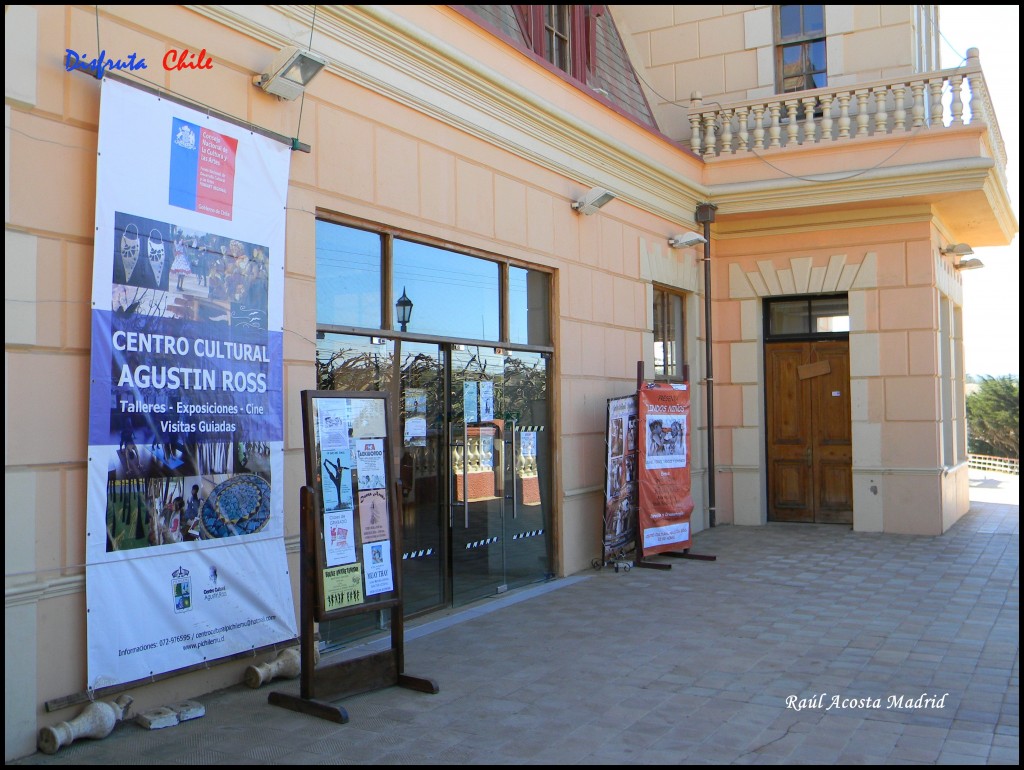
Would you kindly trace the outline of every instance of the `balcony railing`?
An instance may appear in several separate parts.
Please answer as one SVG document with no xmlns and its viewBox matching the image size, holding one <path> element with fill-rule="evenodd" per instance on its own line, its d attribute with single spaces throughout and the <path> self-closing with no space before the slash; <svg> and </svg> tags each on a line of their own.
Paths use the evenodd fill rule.
<svg viewBox="0 0 1024 770">
<path fill-rule="evenodd" d="M 914 75 L 903 78 L 797 92 L 705 108 L 699 92 L 693 92 L 689 114 L 691 150 L 706 159 L 795 146 L 824 145 L 872 136 L 898 136 L 921 130 L 934 130 L 982 121 L 988 126 L 1000 173 L 1005 173 L 1006 153 L 981 69 L 978 49 L 971 48 L 965 65 L 958 68 Z"/>
</svg>

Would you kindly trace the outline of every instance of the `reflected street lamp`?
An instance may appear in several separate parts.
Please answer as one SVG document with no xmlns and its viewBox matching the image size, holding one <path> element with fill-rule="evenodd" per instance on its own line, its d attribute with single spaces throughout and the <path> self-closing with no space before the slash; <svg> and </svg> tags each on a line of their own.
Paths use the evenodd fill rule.
<svg viewBox="0 0 1024 770">
<path fill-rule="evenodd" d="M 406 295 L 405 287 L 403 287 L 403 293 L 396 303 L 396 309 L 397 319 L 403 332 L 407 331 L 407 325 L 410 321 L 413 307 L 413 303 Z"/>
</svg>

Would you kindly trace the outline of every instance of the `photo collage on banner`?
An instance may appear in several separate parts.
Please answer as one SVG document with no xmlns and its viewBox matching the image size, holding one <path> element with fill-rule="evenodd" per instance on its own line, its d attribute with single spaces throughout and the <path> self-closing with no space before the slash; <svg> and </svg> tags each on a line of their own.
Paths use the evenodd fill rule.
<svg viewBox="0 0 1024 770">
<path fill-rule="evenodd" d="M 611 561 L 634 550 L 637 516 L 637 484 L 639 432 L 636 395 L 608 399 L 607 425 L 605 510 L 603 531 L 604 561 Z"/>
<path fill-rule="evenodd" d="M 295 638 L 297 632 L 284 545 L 283 496 L 283 258 L 290 149 L 284 144 L 118 81 L 103 79 L 101 96 L 94 252 L 87 534 L 88 667 L 90 688 L 119 684 Z"/>
<path fill-rule="evenodd" d="M 395 591 L 394 570 L 391 548 L 392 523 L 388 500 L 387 483 L 386 415 L 383 400 L 375 398 L 320 397 L 313 399 L 315 458 L 319 463 L 324 549 L 324 568 L 322 578 L 324 610 L 328 612 L 362 605 L 371 599 Z"/>
<path fill-rule="evenodd" d="M 661 552 L 687 550 L 691 543 L 690 520 L 694 505 L 691 495 L 691 481 L 688 457 L 690 403 L 688 384 L 648 384 L 639 391 L 638 418 L 639 434 L 639 524 L 641 532 L 641 557 Z"/>
</svg>

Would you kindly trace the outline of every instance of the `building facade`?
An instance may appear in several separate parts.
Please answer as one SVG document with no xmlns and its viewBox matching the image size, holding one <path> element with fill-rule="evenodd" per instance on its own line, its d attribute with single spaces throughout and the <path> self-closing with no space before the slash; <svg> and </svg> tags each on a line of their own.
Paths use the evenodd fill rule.
<svg viewBox="0 0 1024 770">
<path fill-rule="evenodd" d="M 410 403 L 401 473 L 407 611 L 426 612 L 586 568 L 601 553 L 607 400 L 634 391 L 640 361 L 646 377 L 692 383 L 693 528 L 785 521 L 830 522 L 862 532 L 941 534 L 968 509 L 959 244 L 1007 245 L 1017 228 L 1005 189 L 1006 156 L 976 50 L 957 70 L 937 70 L 937 6 L 288 6 L 8 6 L 5 12 L 6 292 L 5 757 L 31 754 L 39 727 L 67 719 L 85 686 L 85 552 L 91 284 L 100 92 L 98 80 L 66 68 L 68 52 L 145 60 L 148 67 L 118 75 L 295 141 L 288 190 L 284 293 L 284 456 L 287 556 L 298 576 L 298 491 L 305 479 L 301 390 L 388 390 Z M 267 94 L 253 83 L 285 46 L 313 49 L 328 64 L 294 101 Z M 237 683 L 246 659 L 134 687 L 139 710 Z M 687 231 L 711 236 L 676 249 L 668 240 Z"/>
</svg>

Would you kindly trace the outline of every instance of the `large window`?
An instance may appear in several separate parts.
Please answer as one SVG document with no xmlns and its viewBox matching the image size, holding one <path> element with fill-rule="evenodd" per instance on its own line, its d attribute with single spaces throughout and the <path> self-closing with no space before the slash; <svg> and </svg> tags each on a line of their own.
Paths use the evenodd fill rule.
<svg viewBox="0 0 1024 770">
<path fill-rule="evenodd" d="M 654 292 L 654 369 L 656 378 L 679 379 L 686 377 L 685 314 L 685 299 L 683 295 L 655 287 Z"/>
<path fill-rule="evenodd" d="M 462 253 L 388 233 L 359 228 L 319 219 L 316 225 L 317 283 L 317 326 L 326 331 L 356 330 L 370 334 L 375 330 L 401 330 L 412 334 L 543 347 L 550 347 L 550 275 L 544 272 L 514 265 L 501 260 Z M 403 325 L 397 313 L 405 300 L 412 301 L 411 314 Z"/>
<path fill-rule="evenodd" d="M 780 93 L 786 93 L 821 88 L 827 86 L 826 57 L 826 45 L 824 5 L 783 5 L 776 7 L 776 62 L 777 86 Z"/>
</svg>

